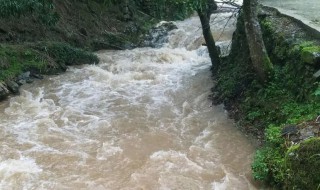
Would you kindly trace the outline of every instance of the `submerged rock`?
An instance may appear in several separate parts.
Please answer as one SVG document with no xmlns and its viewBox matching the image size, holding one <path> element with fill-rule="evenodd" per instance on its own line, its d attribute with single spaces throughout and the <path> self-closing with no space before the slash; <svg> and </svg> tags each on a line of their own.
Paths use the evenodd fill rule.
<svg viewBox="0 0 320 190">
<path fill-rule="evenodd" d="M 26 80 L 26 83 L 33 83 L 34 81 L 34 80 L 30 78 Z"/>
<path fill-rule="evenodd" d="M 39 79 L 43 79 L 44 77 L 42 75 L 34 73 L 31 73 L 30 77 L 31 76 L 34 78 Z"/>
<path fill-rule="evenodd" d="M 152 47 L 157 48 L 164 46 L 162 45 L 168 42 L 168 35 L 171 30 L 177 29 L 177 27 L 173 22 L 169 22 L 163 21 L 159 23 L 159 24 L 152 28 L 151 29 L 144 39 L 145 39 L 142 44 L 142 46 Z"/>
</svg>

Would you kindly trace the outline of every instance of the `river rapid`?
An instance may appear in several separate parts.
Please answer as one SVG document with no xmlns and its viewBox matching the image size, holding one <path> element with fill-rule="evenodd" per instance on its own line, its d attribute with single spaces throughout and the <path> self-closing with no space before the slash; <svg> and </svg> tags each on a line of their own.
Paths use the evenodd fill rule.
<svg viewBox="0 0 320 190">
<path fill-rule="evenodd" d="M 208 98 L 214 83 L 210 69 L 211 65 L 205 46 L 200 46 L 203 42 L 199 19 L 194 17 L 177 23 L 178 29 L 170 31 L 169 42 L 161 48 L 142 48 L 120 51 L 101 51 L 96 53 L 100 59 L 100 64 L 68 68 L 67 73 L 57 76 L 48 76 L 43 80 L 24 85 L 19 96 L 12 97 L 0 104 L 0 189 L 54 189 L 131 190 L 150 190 L 154 189 L 165 190 L 196 190 L 200 189 L 207 190 L 240 190 L 259 189 L 253 182 L 250 169 L 254 148 L 241 132 L 234 127 L 234 121 L 228 118 L 223 106 L 213 106 Z M 212 16 L 212 28 L 218 43 L 224 47 L 228 47 L 235 25 L 235 17 L 226 25 L 230 12 Z"/>
</svg>

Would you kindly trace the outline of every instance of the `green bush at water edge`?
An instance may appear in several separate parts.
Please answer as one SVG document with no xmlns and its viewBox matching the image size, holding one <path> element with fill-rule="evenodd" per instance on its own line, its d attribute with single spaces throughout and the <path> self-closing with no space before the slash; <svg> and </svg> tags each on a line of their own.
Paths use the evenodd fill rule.
<svg viewBox="0 0 320 190">
<path fill-rule="evenodd" d="M 42 43 L 23 45 L 0 45 L 0 81 L 8 80 L 12 79 L 16 77 L 20 74 L 26 71 L 32 71 L 38 73 L 47 74 L 51 74 L 58 73 L 65 70 L 67 65 L 88 64 L 98 63 L 99 61 L 96 55 L 78 48 L 76 48 L 64 43 L 48 42 L 40 42 Z"/>
</svg>

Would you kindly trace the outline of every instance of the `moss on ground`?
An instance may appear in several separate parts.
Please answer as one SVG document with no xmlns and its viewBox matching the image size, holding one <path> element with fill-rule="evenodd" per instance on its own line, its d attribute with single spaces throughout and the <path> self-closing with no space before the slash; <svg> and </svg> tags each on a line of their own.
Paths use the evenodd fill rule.
<svg viewBox="0 0 320 190">
<path fill-rule="evenodd" d="M 314 64 L 315 62 L 315 60 L 316 56 L 320 57 L 320 46 L 313 45 L 312 43 L 308 43 L 306 44 L 302 44 L 304 45 L 300 46 L 301 53 L 301 57 L 302 61 L 303 61 L 310 64 Z"/>
</svg>

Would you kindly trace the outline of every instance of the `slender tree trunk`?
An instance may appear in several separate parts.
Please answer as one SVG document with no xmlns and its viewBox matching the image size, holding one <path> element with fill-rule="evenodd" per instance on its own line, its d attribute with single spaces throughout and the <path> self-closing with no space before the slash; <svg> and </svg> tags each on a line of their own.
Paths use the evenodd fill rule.
<svg viewBox="0 0 320 190">
<path fill-rule="evenodd" d="M 215 46 L 215 41 L 212 35 L 210 27 L 210 16 L 211 14 L 207 11 L 197 10 L 198 15 L 200 19 L 202 27 L 203 35 L 206 43 L 213 67 L 213 71 L 216 71 L 220 64 L 221 63 L 218 51 L 216 45 Z"/>
<path fill-rule="evenodd" d="M 269 74 L 273 71 L 273 66 L 271 62 L 267 53 L 263 39 L 261 30 L 260 25 L 258 21 L 257 14 L 257 0 L 244 0 L 243 3 L 244 19 L 246 35 L 249 47 L 251 60 L 260 82 L 265 83 L 268 79 Z"/>
</svg>

